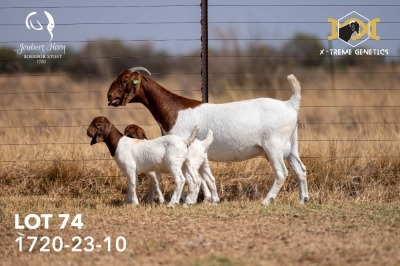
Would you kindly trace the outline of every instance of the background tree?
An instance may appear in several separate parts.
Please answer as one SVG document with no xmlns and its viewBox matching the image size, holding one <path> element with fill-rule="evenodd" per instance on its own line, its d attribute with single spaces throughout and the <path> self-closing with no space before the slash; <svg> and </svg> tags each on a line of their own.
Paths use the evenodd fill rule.
<svg viewBox="0 0 400 266">
<path fill-rule="evenodd" d="M 322 65 L 324 57 L 319 55 L 319 51 L 323 49 L 323 46 L 319 39 L 316 36 L 305 33 L 296 33 L 294 37 L 289 41 L 285 44 L 282 50 L 282 54 L 293 57 L 291 59 L 292 63 L 299 64 L 309 67 L 314 66 L 318 66 Z"/>
<path fill-rule="evenodd" d="M 10 73 L 17 72 L 21 67 L 18 62 L 17 60 L 18 56 L 15 51 L 11 48 L 7 47 L 0 47 L 0 72 L 3 73 Z"/>
</svg>

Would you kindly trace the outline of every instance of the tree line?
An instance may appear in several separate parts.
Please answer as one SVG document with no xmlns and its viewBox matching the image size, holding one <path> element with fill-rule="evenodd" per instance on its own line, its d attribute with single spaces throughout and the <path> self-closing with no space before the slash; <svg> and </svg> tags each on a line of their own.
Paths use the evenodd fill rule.
<svg viewBox="0 0 400 266">
<path fill-rule="evenodd" d="M 87 77 L 112 76 L 124 69 L 136 65 L 143 65 L 155 72 L 162 74 L 182 71 L 197 74 L 200 70 L 200 49 L 185 55 L 173 56 L 166 51 L 155 49 L 153 44 L 149 41 L 138 45 L 134 45 L 118 40 L 99 40 L 88 42 L 78 49 L 67 47 L 66 52 L 61 58 L 47 60 L 45 64 L 38 64 L 37 60 L 24 58 L 23 55 L 18 55 L 13 47 L 0 47 L 0 73 L 19 73 L 23 72 L 34 73 L 66 73 L 76 78 Z M 318 55 L 320 50 L 326 48 L 316 36 L 304 33 L 297 33 L 279 49 L 264 42 L 251 42 L 244 48 L 236 41 L 223 41 L 221 48 L 209 50 L 210 69 L 218 69 L 230 73 L 245 73 L 251 69 L 252 72 L 276 72 L 286 68 L 301 67 L 311 68 L 322 67 L 329 68 L 333 63 L 337 67 L 375 67 L 385 62 L 384 56 L 364 56 L 346 55 L 333 58 Z"/>
</svg>

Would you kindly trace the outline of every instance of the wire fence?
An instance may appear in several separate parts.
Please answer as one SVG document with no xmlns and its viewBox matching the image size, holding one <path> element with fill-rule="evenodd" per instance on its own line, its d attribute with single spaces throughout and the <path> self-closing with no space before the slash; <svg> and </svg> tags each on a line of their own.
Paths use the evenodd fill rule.
<svg viewBox="0 0 400 266">
<path fill-rule="evenodd" d="M 0 13 L 9 12 L 18 12 L 23 15 L 33 9 L 66 10 L 69 14 L 75 10 L 108 10 L 112 8 L 114 13 L 119 10 L 150 9 L 169 15 L 165 20 L 150 18 L 150 21 L 127 21 L 122 15 L 120 21 L 104 21 L 101 15 L 91 21 L 65 21 L 55 24 L 65 30 L 89 26 L 98 27 L 107 26 L 111 27 L 111 32 L 120 31 L 122 27 L 142 26 L 157 27 L 168 26 L 171 31 L 177 26 L 187 26 L 200 34 L 200 5 L 193 0 L 188 4 L 148 4 L 142 0 L 142 4 L 126 5 L 67 5 L 35 6 L 0 6 Z M 99 106 L 35 107 L 27 104 L 23 107 L 16 107 L 9 103 L 10 99 L 3 99 L 0 109 L 2 141 L 0 147 L 55 146 L 64 145 L 68 146 L 89 145 L 85 142 L 28 141 L 6 142 L 15 133 L 15 129 L 86 129 L 88 123 L 75 124 L 71 123 L 42 125 L 40 112 L 50 112 L 59 115 L 74 112 L 77 117 L 88 111 L 120 113 L 130 110 L 141 112 L 147 108 L 139 106 L 112 109 L 103 105 Z M 377 104 L 350 104 L 342 103 L 320 104 L 304 104 L 301 108 L 325 112 L 329 109 L 359 109 L 382 113 L 381 120 L 375 118 L 371 121 L 359 119 L 355 121 L 339 120 L 335 117 L 327 121 L 310 121 L 306 118 L 299 122 L 300 127 L 325 126 L 335 127 L 358 126 L 364 128 L 368 126 L 394 126 L 389 137 L 379 139 L 375 138 L 338 137 L 334 139 L 318 138 L 303 138 L 298 141 L 320 143 L 326 142 L 387 143 L 399 147 L 400 103 L 397 96 L 389 96 L 392 100 Z M 174 37 L 158 37 L 155 31 L 151 31 L 147 38 L 129 36 L 116 40 L 108 40 L 111 42 L 128 44 L 149 43 L 179 45 L 190 45 L 195 48 L 195 53 L 172 55 L 167 54 L 155 55 L 116 55 L 102 54 L 65 56 L 60 62 L 64 64 L 70 61 L 96 61 L 106 59 L 116 62 L 123 60 L 146 60 L 160 62 L 171 60 L 194 60 L 196 70 L 188 70 L 184 68 L 152 72 L 156 76 L 186 76 L 195 77 L 200 81 L 201 72 L 200 63 L 201 56 L 199 52 L 202 37 L 199 35 L 194 37 L 190 34 Z M 233 20 L 222 21 L 215 14 L 222 8 L 226 10 L 241 8 L 272 8 L 276 7 L 288 9 L 314 7 L 324 8 L 341 7 L 355 7 L 348 4 L 227 4 L 209 3 L 210 18 L 209 25 L 217 27 L 231 25 L 257 29 L 258 26 L 273 27 L 277 25 L 328 25 L 328 21 L 304 20 L 280 21 L 274 20 L 250 21 L 240 15 Z M 14 83 L 27 77 L 59 77 L 74 78 L 75 75 L 50 70 L 50 74 L 46 72 L 34 73 L 30 72 L 2 73 L 0 77 L 1 90 L 0 97 L 12 97 L 12 102 L 28 96 L 55 97 L 62 102 L 64 95 L 79 98 L 87 94 L 105 98 L 107 90 L 58 90 L 50 86 L 45 89 L 32 87 L 33 91 L 19 90 Z M 376 96 L 373 92 L 396 93 L 400 90 L 397 83 L 400 72 L 396 61 L 393 67 L 388 66 L 383 69 L 375 68 L 350 70 L 334 69 L 319 71 L 308 69 L 296 72 L 296 76 L 309 78 L 333 75 L 340 78 L 352 75 L 384 81 L 382 86 L 361 88 L 345 87 L 335 88 L 335 92 L 370 93 L 372 99 Z M 297 60 L 308 58 L 320 58 L 317 49 L 313 55 L 287 55 L 283 53 L 273 54 L 211 54 L 207 57 L 213 63 L 209 70 L 211 93 L 215 84 L 213 78 L 223 77 L 227 79 L 245 77 L 279 77 L 288 75 L 287 71 L 246 72 L 227 70 L 218 67 L 226 65 L 221 61 L 247 59 L 253 62 L 259 61 L 270 62 L 276 59 L 284 61 Z M 241 43 L 260 43 L 265 46 L 276 42 L 280 43 L 294 41 L 293 37 L 240 37 L 213 36 L 208 39 L 212 45 L 226 42 Z M 81 46 L 99 42 L 83 36 L 83 39 L 58 39 L 57 43 Z M 3 156 L 0 160 L 0 164 L 31 163 L 41 161 L 52 161 L 52 159 L 37 158 L 16 160 L 8 159 Z M 8 38 L 0 41 L 0 45 L 16 47 L 20 42 L 42 43 L 42 40 L 16 39 Z M 28 124 L 21 123 L 16 125 L 6 120 L 11 114 L 17 117 L 29 112 L 32 121 Z M 173 15 L 182 12 L 187 12 L 190 8 L 198 11 L 198 20 L 180 20 Z M 26 26 L 22 23 L 3 20 L 0 24 L 0 30 L 10 31 Z M 357 7 L 369 8 L 400 9 L 399 4 L 358 4 Z M 88 73 L 78 73 L 79 77 L 100 79 L 110 81 L 110 74 Z M 399 155 L 383 154 L 371 156 L 344 156 L 339 159 L 395 157 Z M 319 93 L 323 91 L 331 91 L 329 87 L 304 88 L 304 93 Z M 381 20 L 380 24 L 397 29 L 400 21 Z M 380 42 L 395 42 L 400 40 L 397 36 L 381 36 Z M 314 38 L 302 38 L 299 42 L 316 41 L 327 41 L 327 38 L 318 37 Z M 246 92 L 255 91 L 268 93 L 268 88 L 246 88 Z M 188 89 L 174 89 L 169 90 L 178 94 L 189 93 Z M 332 159 L 328 156 L 303 156 L 309 159 Z M 95 161 L 112 160 L 111 158 L 86 158 L 85 161 Z M 0 64 L 10 61 L 9 57 L 0 54 Z M 29 61 L 23 58 L 11 58 L 16 62 L 23 64 Z M 389 54 L 384 57 L 393 60 L 398 60 L 399 55 Z M 157 128 L 157 123 L 149 122 L 140 125 Z M 231 87 L 228 92 L 242 91 L 243 88 Z M 190 89 L 190 93 L 200 93 L 200 83 L 197 89 Z M 370 58 L 383 58 L 379 55 L 371 55 Z M 343 58 L 338 55 L 331 55 L 330 58 Z M 394 113 L 388 118 L 384 115 L 388 112 Z M 81 160 L 79 159 L 64 159 L 72 162 Z M 279 91 L 289 91 L 289 88 L 284 88 Z M 22 133 L 20 139 L 25 139 Z M 225 173 L 216 173 L 217 176 Z M 119 73 L 111 73 L 115 76 Z"/>
</svg>

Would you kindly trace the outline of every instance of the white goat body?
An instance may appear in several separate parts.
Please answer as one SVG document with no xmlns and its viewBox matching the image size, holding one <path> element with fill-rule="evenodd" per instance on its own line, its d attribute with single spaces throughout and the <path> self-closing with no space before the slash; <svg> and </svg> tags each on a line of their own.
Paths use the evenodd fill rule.
<svg viewBox="0 0 400 266">
<path fill-rule="evenodd" d="M 262 98 L 219 104 L 204 103 L 194 108 L 190 108 L 179 111 L 176 123 L 169 131 L 163 133 L 182 136 L 186 136 L 191 132 L 187 131 L 194 125 L 199 125 L 200 129 L 209 128 L 215 132 L 213 142 L 208 151 L 208 158 L 213 161 L 242 161 L 262 155 L 268 157 L 275 174 L 275 183 L 264 200 L 265 205 L 275 199 L 288 173 L 283 159 L 287 159 L 295 172 L 300 184 L 300 200 L 303 204 L 309 197 L 306 176 L 306 169 L 298 154 L 297 139 L 298 112 L 300 108 L 301 92 L 300 84 L 294 75 L 289 75 L 288 80 L 293 92 L 292 96 L 287 102 L 269 98 Z M 200 138 L 206 133 L 202 129 L 199 133 Z"/>
<path fill-rule="evenodd" d="M 256 99 L 254 100 L 242 101 L 223 104 L 203 104 L 193 109 L 188 109 L 179 111 L 177 122 L 171 130 L 164 133 L 170 135 L 186 136 L 190 134 L 189 128 L 193 125 L 198 124 L 200 128 L 210 128 L 219 134 L 214 134 L 214 140 L 208 151 L 208 156 L 211 161 L 241 161 L 265 154 L 263 147 L 263 142 L 269 139 L 274 139 L 277 141 L 287 143 L 296 127 L 297 121 L 297 113 L 288 103 L 272 99 Z M 199 136 L 200 138 L 204 136 L 205 132 L 200 129 Z"/>
<path fill-rule="evenodd" d="M 188 151 L 187 143 L 183 142 L 181 137 L 170 135 L 157 138 L 150 141 L 136 142 L 132 141 L 132 139 L 122 135 L 117 147 L 114 158 L 118 166 L 124 174 L 130 179 L 137 179 L 137 174 L 141 173 L 170 171 L 174 177 L 176 187 L 170 201 L 170 205 L 179 203 L 179 199 L 182 192 L 185 181 L 182 171 L 182 167 L 187 157 Z M 138 204 L 135 191 L 131 197 L 128 193 L 128 203 Z M 136 186 L 136 180 L 134 184 L 130 184 L 127 186 Z"/>
</svg>

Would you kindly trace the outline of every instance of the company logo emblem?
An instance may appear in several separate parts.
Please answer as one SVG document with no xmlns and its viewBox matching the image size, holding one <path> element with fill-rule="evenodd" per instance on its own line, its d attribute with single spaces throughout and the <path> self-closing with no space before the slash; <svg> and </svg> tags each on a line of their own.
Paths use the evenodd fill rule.
<svg viewBox="0 0 400 266">
<path fill-rule="evenodd" d="M 37 22 L 39 26 L 34 26 L 32 22 L 31 17 L 36 15 L 38 13 L 36 12 L 32 12 L 27 15 L 25 22 L 26 27 L 30 30 L 31 29 L 38 31 L 43 30 L 43 27 L 41 23 L 37 20 L 35 21 Z M 51 37 L 50 41 L 48 42 L 51 42 L 53 38 L 53 34 L 52 32 L 55 26 L 54 18 L 53 17 L 49 12 L 45 11 L 44 12 L 48 20 L 47 29 Z"/>
<path fill-rule="evenodd" d="M 380 36 L 377 35 L 377 25 L 380 21 L 379 17 L 371 20 L 356 12 L 354 11 L 337 20 L 329 17 L 327 21 L 331 23 L 331 35 L 328 36 L 328 40 L 339 39 L 351 46 L 355 47 L 369 39 L 380 40 Z"/>
</svg>

